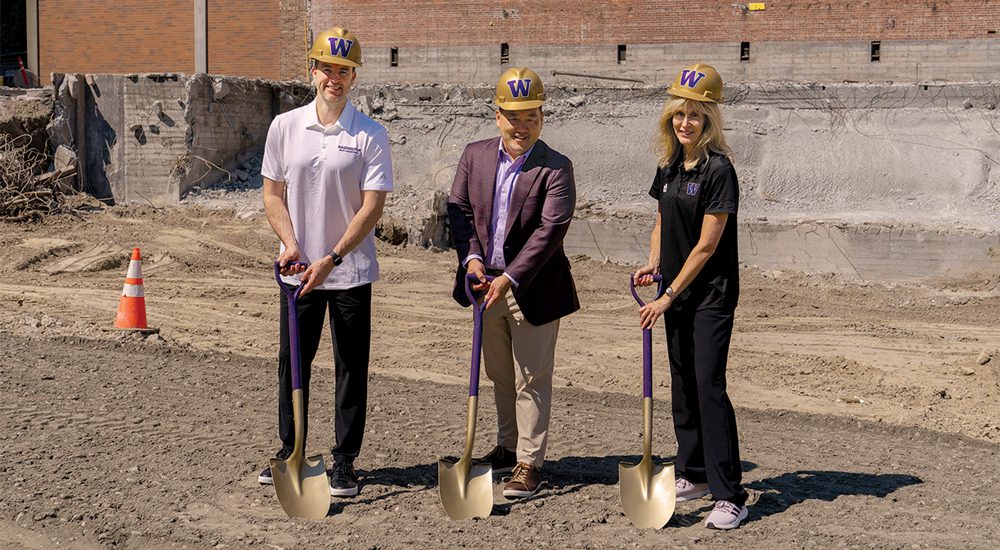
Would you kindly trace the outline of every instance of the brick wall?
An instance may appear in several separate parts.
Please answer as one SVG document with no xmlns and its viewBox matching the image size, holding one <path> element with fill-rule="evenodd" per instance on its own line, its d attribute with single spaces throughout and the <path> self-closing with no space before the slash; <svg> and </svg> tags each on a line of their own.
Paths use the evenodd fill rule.
<svg viewBox="0 0 1000 550">
<path fill-rule="evenodd" d="M 280 39 L 280 70 L 282 80 L 305 79 L 307 70 L 306 53 L 311 46 L 309 38 L 309 24 L 307 0 L 279 0 L 281 34 Z"/>
<path fill-rule="evenodd" d="M 208 0 L 208 73 L 214 74 L 266 78 L 276 80 L 281 78 L 281 50 L 278 46 L 281 35 L 279 4 L 278 0 L 244 0 L 237 2 Z M 184 8 L 189 11 L 193 10 L 193 2 L 188 0 Z M 188 42 L 193 46 L 193 29 Z M 193 68 L 185 72 L 193 72 Z"/>
<path fill-rule="evenodd" d="M 122 0 L 111 2 L 88 0 L 46 0 L 39 3 L 39 72 L 43 82 L 50 83 L 50 73 L 121 73 L 158 71 L 163 72 L 192 72 L 194 68 L 194 9 L 192 0 L 159 0 L 155 2 L 136 0 Z"/>
<path fill-rule="evenodd" d="M 209 73 L 284 79 L 307 79 L 305 64 L 310 32 L 342 24 L 359 34 L 366 63 L 362 78 L 396 81 L 489 82 L 500 72 L 499 44 L 510 44 L 510 62 L 561 70 L 625 72 L 642 79 L 658 79 L 658 72 L 695 58 L 718 63 L 736 62 L 727 73 L 750 79 L 861 79 L 966 80 L 997 79 L 1000 67 L 1000 0 L 953 0 L 820 2 L 800 0 L 767 3 L 765 11 L 748 12 L 732 0 L 703 2 L 655 0 L 615 1 L 509 0 L 490 5 L 468 0 L 353 0 L 250 0 L 239 3 L 208 1 Z M 190 0 L 139 1 L 47 0 L 39 3 L 40 76 L 46 84 L 52 72 L 103 73 L 194 72 L 194 3 Z M 866 66 L 869 43 L 881 40 L 881 65 Z M 751 42 L 751 62 L 738 64 L 740 41 Z M 615 66 L 618 44 L 627 45 L 627 66 Z M 399 47 L 399 67 L 389 67 L 389 47 Z M 666 52 L 670 59 L 656 58 L 658 50 Z"/>
<path fill-rule="evenodd" d="M 117 73 L 176 72 L 190 74 L 195 72 L 195 9 L 193 0 L 117 0 L 113 2 L 90 0 L 46 0 L 39 3 L 39 54 L 41 79 L 47 83 L 52 72 L 79 73 Z M 279 9 L 279 0 L 248 0 L 239 3 L 208 1 L 208 69 L 210 73 L 276 79 L 282 78 L 282 64 L 284 12 Z M 281 0 L 280 4 L 299 4 L 296 26 L 301 34 L 304 27 L 305 0 Z"/>
<path fill-rule="evenodd" d="M 643 44 L 737 41 L 820 41 L 986 39 L 990 30 L 1000 30 L 1000 2 L 993 0 L 957 0 L 820 2 L 805 0 L 766 2 L 766 10 L 751 12 L 743 8 L 747 3 L 721 0 L 699 2 L 671 0 L 604 1 L 594 0 L 526 0 L 498 2 L 492 5 L 464 0 L 373 0 L 365 1 L 311 0 L 313 29 L 344 25 L 356 32 L 363 45 L 413 47 L 480 45 L 507 43 L 536 45 Z"/>
<path fill-rule="evenodd" d="M 504 69 L 500 57 L 501 43 L 508 44 L 508 66 L 528 65 L 545 76 L 546 82 L 581 82 L 578 77 L 556 76 L 553 71 L 635 79 L 649 84 L 671 80 L 679 68 L 698 60 L 715 65 L 728 80 L 870 81 L 979 81 L 1000 79 L 1000 1 L 963 0 L 902 2 L 894 1 L 819 2 L 798 0 L 766 3 L 766 10 L 750 12 L 731 0 L 703 2 L 652 0 L 620 1 L 504 1 L 493 7 L 460 0 L 367 1 L 312 0 L 310 18 L 315 31 L 335 25 L 348 26 L 361 40 L 365 65 L 360 77 L 371 82 L 401 82 L 491 83 Z M 872 42 L 879 41 L 879 61 L 872 61 Z M 741 42 L 749 42 L 749 59 L 741 59 Z M 397 48 L 398 66 L 390 65 L 390 48 Z M 625 62 L 618 63 L 619 45 L 625 45 Z"/>
</svg>

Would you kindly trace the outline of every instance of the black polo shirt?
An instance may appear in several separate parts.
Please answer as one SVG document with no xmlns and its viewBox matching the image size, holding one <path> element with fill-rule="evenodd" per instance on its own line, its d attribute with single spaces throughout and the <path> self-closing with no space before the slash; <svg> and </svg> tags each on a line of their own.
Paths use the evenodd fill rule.
<svg viewBox="0 0 1000 550">
<path fill-rule="evenodd" d="M 675 299 L 676 308 L 736 307 L 739 294 L 739 275 L 737 233 L 737 215 L 739 199 L 738 179 L 732 163 L 723 155 L 711 153 L 708 162 L 700 162 L 691 172 L 683 169 L 682 155 L 678 155 L 669 166 L 658 168 L 649 195 L 658 200 L 661 217 L 660 250 L 660 271 L 667 284 L 674 280 L 699 240 L 705 214 L 718 213 L 729 214 L 721 239 L 715 251 L 691 284 Z"/>
</svg>

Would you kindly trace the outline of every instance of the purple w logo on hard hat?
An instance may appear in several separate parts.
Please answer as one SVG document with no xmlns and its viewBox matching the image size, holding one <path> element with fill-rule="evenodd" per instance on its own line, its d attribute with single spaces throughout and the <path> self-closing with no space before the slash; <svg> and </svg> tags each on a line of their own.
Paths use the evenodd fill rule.
<svg viewBox="0 0 1000 550">
<path fill-rule="evenodd" d="M 353 41 L 337 37 L 329 37 L 330 47 L 332 56 L 343 57 L 348 57 L 351 48 L 353 44 Z"/>
<path fill-rule="evenodd" d="M 683 69 L 680 81 L 681 85 L 691 88 L 696 87 L 700 80 L 706 76 L 706 73 L 696 71 L 687 69 Z"/>
<path fill-rule="evenodd" d="M 527 96 L 530 88 L 531 79 L 515 79 L 507 81 L 509 87 L 513 98 L 517 98 Z"/>
</svg>

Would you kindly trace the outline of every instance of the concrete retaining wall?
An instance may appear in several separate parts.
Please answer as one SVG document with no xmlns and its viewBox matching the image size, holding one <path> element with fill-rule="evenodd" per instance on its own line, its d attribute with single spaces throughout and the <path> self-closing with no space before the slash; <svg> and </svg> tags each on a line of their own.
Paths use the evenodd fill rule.
<svg viewBox="0 0 1000 550">
<path fill-rule="evenodd" d="M 933 85 L 817 85 L 768 83 L 727 87 L 726 130 L 741 183 L 740 238 L 743 262 L 767 268 L 830 272 L 866 279 L 913 280 L 970 275 L 1000 271 L 997 235 L 1000 225 L 1000 84 Z M 302 103 L 310 90 L 300 85 L 205 76 L 159 75 L 60 75 L 52 133 L 54 142 L 75 143 L 77 101 L 84 101 L 87 188 L 96 195 L 119 201 L 172 205 L 193 185 L 205 187 L 229 177 L 226 171 L 244 155 L 261 150 L 272 116 Z M 566 251 L 636 264 L 645 258 L 656 205 L 646 194 L 657 163 L 649 144 L 665 94 L 661 86 L 583 88 L 571 84 L 550 86 L 543 139 L 574 161 L 578 188 L 577 210 Z M 471 141 L 497 135 L 490 99 L 491 87 L 421 86 L 360 87 L 352 93 L 357 104 L 388 127 L 397 184 L 378 232 L 386 238 L 422 246 L 446 247 L 449 239 L 444 204 L 461 150 Z M 77 93 L 69 94 L 72 82 L 84 82 Z"/>
<path fill-rule="evenodd" d="M 749 221 L 738 224 L 739 256 L 743 264 L 761 269 L 795 270 L 810 273 L 829 273 L 861 281 L 919 282 L 984 276 L 991 277 L 1000 271 L 1000 233 L 904 227 L 873 224 L 856 225 L 808 222 L 797 224 L 772 224 Z M 643 265 L 649 254 L 649 226 L 644 231 L 636 224 L 626 231 L 599 221 L 576 219 L 572 223 L 564 245 L 569 256 L 580 255 L 624 264 Z"/>
<path fill-rule="evenodd" d="M 750 44 L 750 61 L 740 61 L 741 42 L 654 44 L 627 45 L 626 60 L 619 65 L 617 44 L 590 45 L 510 46 L 508 64 L 501 65 L 499 47 L 494 45 L 455 47 L 398 47 L 398 66 L 390 67 L 390 48 L 372 47 L 364 51 L 365 65 L 359 73 L 363 81 L 374 83 L 382 82 L 467 84 L 493 83 L 507 67 L 528 66 L 537 71 L 547 83 L 588 82 L 585 78 L 557 74 L 565 71 L 606 77 L 635 79 L 647 84 L 668 84 L 682 67 L 698 61 L 714 65 L 728 83 L 755 81 L 876 82 L 962 82 L 995 80 L 1000 74 L 1000 44 L 999 40 L 895 41 L 880 43 L 880 62 L 870 60 L 871 41 L 823 42 L 762 42 Z"/>
</svg>

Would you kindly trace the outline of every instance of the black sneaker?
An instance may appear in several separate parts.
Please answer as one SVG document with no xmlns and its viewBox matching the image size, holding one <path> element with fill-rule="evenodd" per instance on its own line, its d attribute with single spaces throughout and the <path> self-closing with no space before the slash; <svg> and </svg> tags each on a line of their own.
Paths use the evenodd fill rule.
<svg viewBox="0 0 1000 550">
<path fill-rule="evenodd" d="M 498 445 L 486 455 L 480 458 L 474 460 L 474 464 L 483 464 L 487 463 L 491 464 L 492 470 L 494 474 L 499 474 L 511 472 L 517 463 L 516 453 Z"/>
<path fill-rule="evenodd" d="M 258 482 L 263 485 L 273 485 L 273 478 L 271 470 L 272 468 L 268 467 L 261 471 L 258 477 Z"/>
<path fill-rule="evenodd" d="M 260 472 L 258 478 L 258 482 L 263 485 L 273 485 L 273 478 L 271 469 L 269 466 Z M 275 456 L 281 460 L 286 460 L 292 451 L 282 449 L 277 452 Z"/>
<path fill-rule="evenodd" d="M 356 496 L 359 492 L 359 486 L 358 477 L 355 471 L 352 463 L 344 461 L 342 462 L 335 462 L 331 475 L 330 482 L 330 492 L 331 496 L 342 497 L 351 497 Z"/>
</svg>

